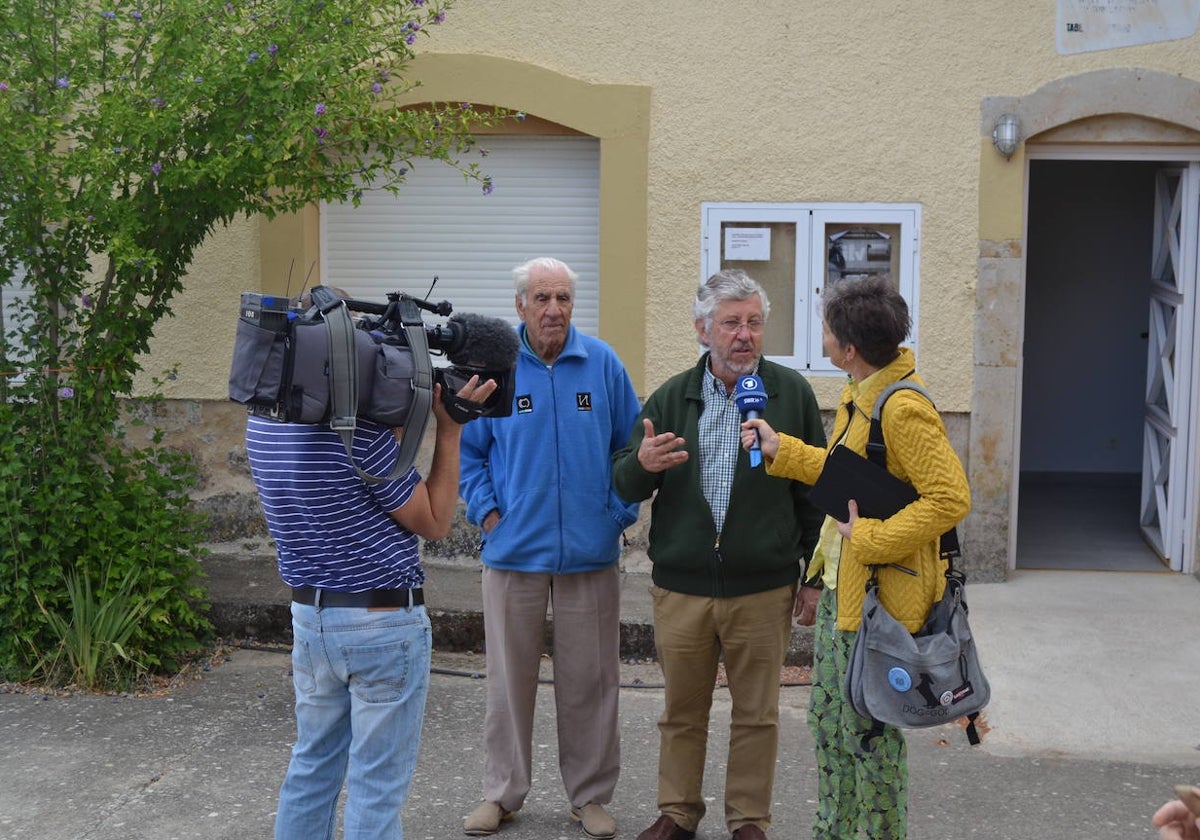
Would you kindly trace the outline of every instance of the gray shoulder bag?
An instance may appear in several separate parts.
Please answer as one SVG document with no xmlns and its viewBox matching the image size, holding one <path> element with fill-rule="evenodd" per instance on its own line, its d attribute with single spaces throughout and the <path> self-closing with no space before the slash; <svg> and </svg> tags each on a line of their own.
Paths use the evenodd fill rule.
<svg viewBox="0 0 1200 840">
<path fill-rule="evenodd" d="M 990 699 L 990 686 L 982 671 L 968 619 L 964 574 L 954 568 L 953 561 L 960 553 L 956 530 L 952 529 L 942 536 L 941 553 L 948 560 L 947 581 L 942 598 L 934 604 L 924 626 L 914 635 L 890 615 L 879 600 L 879 582 L 874 572 L 868 582 L 862 610 L 862 621 L 850 657 L 843 690 L 857 712 L 877 722 L 863 744 L 889 724 L 906 728 L 922 728 L 940 725 L 965 717 L 967 737 L 972 746 L 981 742 L 975 720 Z M 887 388 L 876 402 L 872 415 L 868 458 L 883 468 L 886 456 L 880 418 L 884 402 L 898 389 L 913 389 L 930 396 L 915 383 L 900 381 Z"/>
</svg>

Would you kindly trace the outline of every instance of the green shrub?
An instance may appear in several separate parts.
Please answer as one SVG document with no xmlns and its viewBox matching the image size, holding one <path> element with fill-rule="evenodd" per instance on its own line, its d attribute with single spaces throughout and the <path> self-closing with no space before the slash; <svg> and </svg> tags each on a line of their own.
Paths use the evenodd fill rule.
<svg viewBox="0 0 1200 840">
<path fill-rule="evenodd" d="M 37 671 L 41 677 L 54 684 L 69 683 L 91 690 L 130 686 L 144 667 L 137 657 L 138 651 L 131 652 L 130 640 L 153 606 L 153 602 L 139 592 L 138 570 L 131 570 L 115 588 L 110 587 L 107 570 L 102 579 L 98 591 L 94 591 L 89 575 L 67 571 L 63 581 L 68 601 L 66 614 L 47 609 L 39 597 L 38 602 L 57 644 L 38 659 Z"/>
<path fill-rule="evenodd" d="M 195 484 L 195 469 L 187 458 L 158 444 L 141 449 L 126 446 L 119 418 L 120 402 L 115 395 L 65 388 L 35 400 L 31 394 L 38 377 L 30 376 L 0 407 L 0 571 L 8 585 L 0 587 L 0 679 L 21 680 L 31 677 L 46 654 L 60 638 L 42 608 L 57 616 L 73 611 L 74 593 L 63 584 L 68 581 L 100 598 L 114 596 L 131 581 L 147 610 L 125 641 L 128 648 L 139 651 L 139 663 L 152 672 L 171 671 L 210 641 L 200 568 L 202 521 L 191 507 L 188 492 Z"/>
<path fill-rule="evenodd" d="M 200 524 L 187 499 L 196 478 L 194 466 L 155 437 L 147 447 L 130 446 L 123 432 L 121 407 L 135 397 L 134 384 L 156 328 L 184 283 L 195 252 L 215 229 L 242 215 L 291 213 L 320 201 L 359 201 L 365 189 L 399 190 L 415 158 L 431 158 L 451 164 L 492 192 L 490 180 L 460 158 L 474 147 L 468 127 L 496 121 L 466 102 L 416 109 L 397 108 L 393 99 L 414 85 L 402 77 L 416 41 L 445 20 L 448 0 L 161 0 L 143 6 L 82 0 L 9 0 L 0 6 L 0 425 L 0 680 L 22 680 L 53 660 L 66 632 L 87 634 L 65 617 L 85 609 L 141 614 L 118 647 L 150 672 L 170 670 L 205 642 L 209 630 L 199 575 Z"/>
</svg>

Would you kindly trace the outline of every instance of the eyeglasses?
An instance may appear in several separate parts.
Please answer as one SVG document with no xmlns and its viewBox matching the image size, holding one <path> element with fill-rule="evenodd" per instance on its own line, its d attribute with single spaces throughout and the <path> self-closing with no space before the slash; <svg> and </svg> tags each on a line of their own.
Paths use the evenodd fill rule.
<svg viewBox="0 0 1200 840">
<path fill-rule="evenodd" d="M 731 335 L 735 335 L 745 328 L 750 334 L 755 335 L 762 333 L 765 325 L 765 320 L 755 318 L 745 322 L 735 319 L 727 319 L 718 323 L 718 327 L 725 333 Z"/>
</svg>

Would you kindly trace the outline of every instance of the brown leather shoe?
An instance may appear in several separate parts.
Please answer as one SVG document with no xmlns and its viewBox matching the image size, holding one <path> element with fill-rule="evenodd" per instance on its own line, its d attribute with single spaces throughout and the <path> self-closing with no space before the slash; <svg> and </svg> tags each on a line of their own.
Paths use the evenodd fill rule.
<svg viewBox="0 0 1200 840">
<path fill-rule="evenodd" d="M 762 829 L 756 825 L 752 824 L 746 824 L 733 832 L 730 840 L 766 840 L 766 835 Z"/>
<path fill-rule="evenodd" d="M 693 840 L 696 832 L 680 828 L 672 818 L 664 814 L 659 817 L 650 827 L 637 836 L 637 840 Z"/>
</svg>

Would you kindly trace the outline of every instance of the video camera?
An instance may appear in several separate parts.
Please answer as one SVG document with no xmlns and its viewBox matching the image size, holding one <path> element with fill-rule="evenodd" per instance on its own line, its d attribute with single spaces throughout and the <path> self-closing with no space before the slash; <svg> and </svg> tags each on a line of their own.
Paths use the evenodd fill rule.
<svg viewBox="0 0 1200 840">
<path fill-rule="evenodd" d="M 452 418 L 461 424 L 480 416 L 502 417 L 511 414 L 515 363 L 520 344 L 515 331 L 502 319 L 472 314 L 453 314 L 450 302 L 435 303 L 400 292 L 389 293 L 387 304 L 343 298 L 329 287 L 317 286 L 307 295 L 308 305 L 283 297 L 243 292 L 229 383 L 230 399 L 246 405 L 253 413 L 282 422 L 327 423 L 342 435 L 348 452 L 358 416 L 392 427 L 405 427 L 396 474 L 410 466 L 428 420 L 434 382 L 442 384 L 442 398 Z M 455 394 L 473 375 L 497 381 L 498 389 L 483 404 L 462 400 Z M 444 325 L 424 325 L 421 310 L 450 317 Z M 451 365 L 434 368 L 430 356 L 445 356 Z M 383 480 L 360 471 L 369 480 Z"/>
<path fill-rule="evenodd" d="M 477 416 L 501 417 L 511 415 L 514 382 L 513 371 L 519 346 L 515 331 L 509 324 L 501 319 L 469 313 L 453 314 L 453 305 L 445 300 L 435 303 L 399 292 L 390 292 L 386 304 L 346 298 L 343 303 L 352 311 L 360 314 L 356 326 L 382 343 L 408 347 L 405 316 L 412 322 L 412 312 L 422 310 L 450 318 L 444 325 L 423 325 L 428 351 L 431 355 L 446 357 L 452 364 L 433 368 L 434 381 L 442 385 L 443 400 L 454 418 L 463 423 Z M 478 375 L 481 382 L 494 378 L 498 387 L 491 397 L 482 404 L 466 403 L 454 396 L 473 375 Z"/>
</svg>

